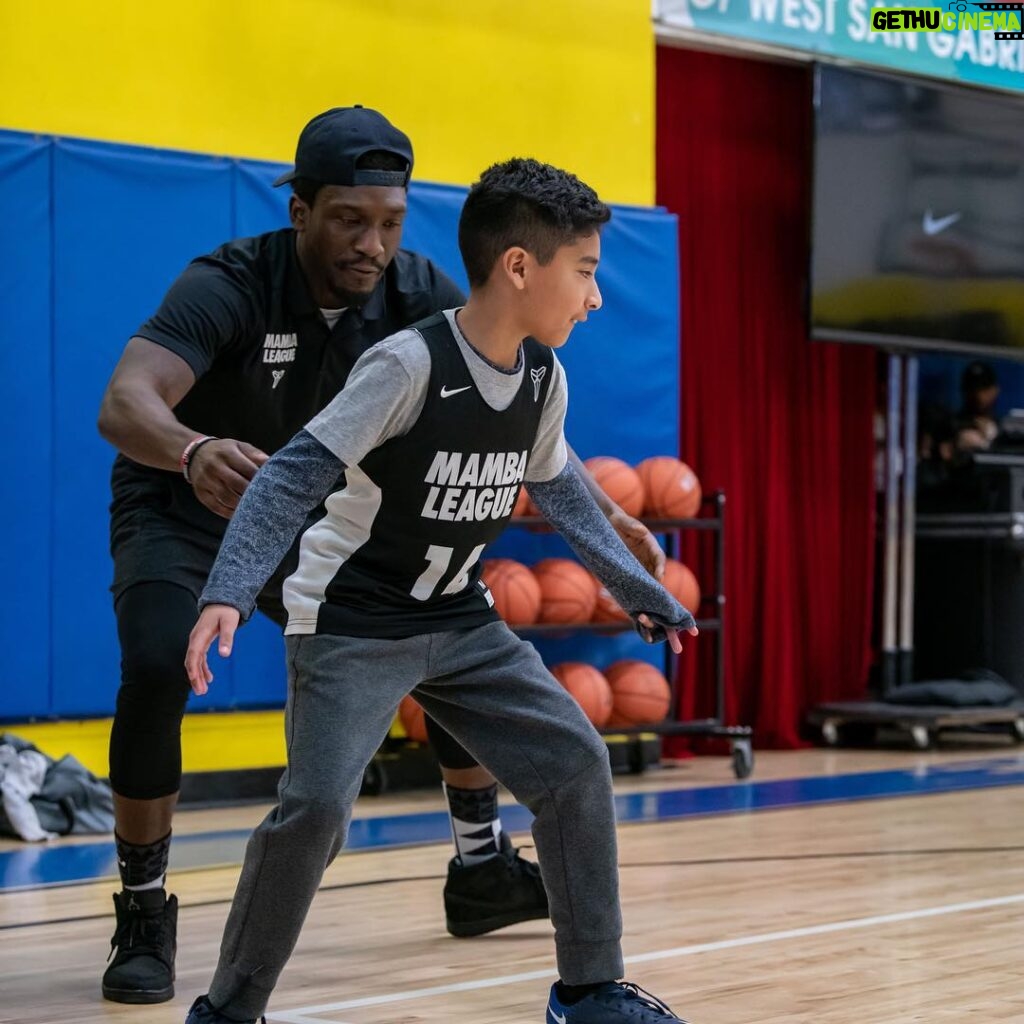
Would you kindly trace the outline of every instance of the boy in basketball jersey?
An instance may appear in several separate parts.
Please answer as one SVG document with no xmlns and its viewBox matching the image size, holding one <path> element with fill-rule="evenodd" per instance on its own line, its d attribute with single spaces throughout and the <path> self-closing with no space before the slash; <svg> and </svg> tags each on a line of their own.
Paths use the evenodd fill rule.
<svg viewBox="0 0 1024 1024">
<path fill-rule="evenodd" d="M 595 279 L 600 252 L 600 229 L 611 213 L 590 188 L 565 171 L 519 158 L 490 168 L 470 191 L 460 218 L 459 243 L 472 290 L 465 307 L 435 315 L 377 345 L 359 359 L 344 390 L 263 467 L 241 499 L 200 601 L 201 614 L 190 638 L 186 666 L 194 692 L 205 693 L 212 679 L 205 653 L 218 635 L 221 655 L 230 653 L 235 630 L 314 507 L 324 500 L 327 513 L 302 532 L 298 567 L 284 585 L 289 692 L 286 719 L 288 765 L 279 787 L 279 802 L 251 837 L 210 991 L 193 1004 L 186 1024 L 254 1021 L 263 1011 L 294 945 L 325 869 L 342 847 L 363 770 L 386 733 L 401 699 L 409 692 L 534 814 L 533 832 L 555 928 L 559 980 L 550 991 L 546 1024 L 668 1024 L 681 1021 L 662 1002 L 618 980 L 623 970 L 612 788 L 606 746 L 573 699 L 546 670 L 535 650 L 498 620 L 480 574 L 480 553 L 505 527 L 523 481 L 536 504 L 652 642 L 666 639 L 679 650 L 678 630 L 696 633 L 694 619 L 630 555 L 567 460 L 563 432 L 567 383 L 553 350 L 602 303 Z"/>
</svg>

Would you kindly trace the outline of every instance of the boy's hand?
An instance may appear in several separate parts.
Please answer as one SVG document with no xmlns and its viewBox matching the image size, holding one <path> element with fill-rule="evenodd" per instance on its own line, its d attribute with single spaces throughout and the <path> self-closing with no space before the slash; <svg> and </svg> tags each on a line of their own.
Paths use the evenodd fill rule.
<svg viewBox="0 0 1024 1024">
<path fill-rule="evenodd" d="M 663 622 L 656 617 L 652 617 L 646 613 L 641 613 L 636 619 L 640 634 L 647 643 L 656 643 L 665 638 L 673 652 L 677 654 L 682 652 L 682 643 L 680 637 L 681 630 Z M 692 636 L 699 636 L 699 631 L 695 624 L 686 628 L 685 632 Z M 691 622 L 694 620 L 689 616 Z"/>
<path fill-rule="evenodd" d="M 664 574 L 666 556 L 651 531 L 639 520 L 629 515 L 617 506 L 607 517 L 609 522 L 632 554 L 656 580 L 661 581 Z"/>
<path fill-rule="evenodd" d="M 214 677 L 207 662 L 207 652 L 214 639 L 220 637 L 218 652 L 223 658 L 229 656 L 232 650 L 234 634 L 239 625 L 240 615 L 238 610 L 229 605 L 211 604 L 203 609 L 190 635 L 185 665 L 192 690 L 198 695 L 205 694 Z"/>
</svg>

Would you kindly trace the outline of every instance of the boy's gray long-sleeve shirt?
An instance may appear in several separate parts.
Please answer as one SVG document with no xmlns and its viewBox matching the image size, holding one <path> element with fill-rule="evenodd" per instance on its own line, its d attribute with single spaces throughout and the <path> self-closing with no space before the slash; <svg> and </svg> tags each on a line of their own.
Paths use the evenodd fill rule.
<svg viewBox="0 0 1024 1024">
<path fill-rule="evenodd" d="M 247 619 L 252 613 L 258 594 L 288 550 L 308 516 L 331 492 L 345 466 L 329 451 L 305 429 L 267 462 L 247 489 L 231 521 L 199 604 L 226 604 L 234 607 Z M 686 630 L 695 624 L 692 615 L 651 578 L 618 537 L 571 464 L 567 464 L 552 481 L 527 483 L 527 489 L 542 514 L 568 541 L 577 555 L 633 618 L 645 612 L 660 626 Z M 656 638 L 661 639 L 664 630 L 657 630 Z"/>
</svg>

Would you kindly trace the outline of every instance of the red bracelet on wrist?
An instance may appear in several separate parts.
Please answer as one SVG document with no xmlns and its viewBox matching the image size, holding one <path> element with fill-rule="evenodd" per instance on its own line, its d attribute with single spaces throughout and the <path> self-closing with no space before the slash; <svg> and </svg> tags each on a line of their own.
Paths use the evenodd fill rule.
<svg viewBox="0 0 1024 1024">
<path fill-rule="evenodd" d="M 182 453 L 179 460 L 179 465 L 186 482 L 191 483 L 189 468 L 190 463 L 198 449 L 204 444 L 209 441 L 216 440 L 216 437 L 207 435 L 198 435 L 187 444 Z"/>
</svg>

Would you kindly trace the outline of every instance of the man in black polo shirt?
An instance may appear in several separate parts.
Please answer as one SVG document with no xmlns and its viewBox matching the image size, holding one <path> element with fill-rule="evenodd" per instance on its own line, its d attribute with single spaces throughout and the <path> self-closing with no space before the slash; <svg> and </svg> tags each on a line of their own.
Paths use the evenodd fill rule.
<svg viewBox="0 0 1024 1024">
<path fill-rule="evenodd" d="M 127 1003 L 159 1002 L 172 998 L 177 902 L 164 891 L 172 818 L 181 778 L 180 726 L 189 690 L 183 662 L 197 603 L 229 518 L 257 469 L 341 390 L 353 365 L 366 348 L 438 310 L 463 305 L 456 285 L 424 257 L 399 249 L 413 156 L 409 139 L 376 111 L 355 107 L 330 110 L 310 121 L 299 138 L 295 169 L 274 184 L 291 183 L 290 228 L 230 243 L 192 262 L 172 286 L 157 312 L 129 342 L 104 395 L 99 430 L 119 451 L 112 474 L 111 544 L 115 568 L 113 590 L 122 656 L 122 676 L 110 745 L 110 777 L 115 796 L 116 837 L 123 892 L 114 895 L 117 925 L 111 945 L 118 950 L 102 981 L 106 998 Z M 547 902 L 536 866 L 519 858 L 499 824 L 495 780 L 451 738 L 432 723 L 431 734 L 445 780 L 456 846 L 445 889 L 446 919 L 452 934 L 474 935 L 547 914 Z M 663 557 L 650 533 L 596 491 L 605 513 L 640 559 L 659 576 Z M 295 565 L 287 558 L 260 597 L 260 609 L 283 626 L 281 583 Z"/>
</svg>

